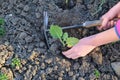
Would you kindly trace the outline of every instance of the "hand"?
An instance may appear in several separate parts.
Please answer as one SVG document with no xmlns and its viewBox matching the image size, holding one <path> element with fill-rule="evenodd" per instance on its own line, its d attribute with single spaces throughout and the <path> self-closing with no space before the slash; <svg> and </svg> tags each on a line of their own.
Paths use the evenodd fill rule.
<svg viewBox="0 0 120 80">
<path fill-rule="evenodd" d="M 103 30 L 101 29 L 105 30 L 110 28 L 114 26 L 115 23 L 116 25 L 116 21 L 112 20 L 112 17 L 108 17 L 112 15 L 106 14 L 101 17 L 102 21 L 102 25 L 100 26 L 98 26 L 98 30 Z"/>
<path fill-rule="evenodd" d="M 65 52 L 63 52 L 63 56 L 64 55 L 68 58 L 70 58 L 75 59 L 79 57 L 83 57 L 87 55 L 89 53 L 96 47 L 98 47 L 94 45 L 94 41 L 92 41 L 92 37 L 87 37 L 82 39 L 78 42 L 79 43 L 74 46 L 69 50 Z"/>
<path fill-rule="evenodd" d="M 119 18 L 120 16 L 120 2 L 118 2 L 115 6 L 111 8 L 108 12 L 101 17 L 102 21 L 102 25 L 98 27 L 99 30 L 103 30 L 101 29 L 105 30 L 109 28 L 113 27 L 114 24 L 116 24 L 116 22 L 112 20 L 115 18 Z"/>
</svg>

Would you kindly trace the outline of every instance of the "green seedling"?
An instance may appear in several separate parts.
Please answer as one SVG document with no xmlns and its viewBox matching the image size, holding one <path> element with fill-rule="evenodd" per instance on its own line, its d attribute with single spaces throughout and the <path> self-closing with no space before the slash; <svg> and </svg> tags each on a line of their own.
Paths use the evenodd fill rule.
<svg viewBox="0 0 120 80">
<path fill-rule="evenodd" d="M 13 58 L 12 61 L 11 65 L 13 66 L 11 67 L 20 67 L 21 66 L 21 62 L 19 58 Z"/>
<path fill-rule="evenodd" d="M 5 22 L 4 19 L 0 18 L 0 36 L 3 36 L 5 33 L 5 28 L 4 30 L 3 26 Z"/>
<path fill-rule="evenodd" d="M 100 72 L 96 69 L 95 68 L 94 73 L 97 79 L 98 78 L 100 77 Z"/>
<path fill-rule="evenodd" d="M 3 18 L 0 18 L 0 27 L 2 24 L 3 26 L 5 22 Z"/>
<path fill-rule="evenodd" d="M 67 32 L 64 33 L 61 27 L 57 25 L 51 25 L 50 28 L 50 33 L 53 38 L 56 38 L 60 40 L 60 41 L 63 45 L 64 46 L 71 47 L 75 45 L 77 42 L 78 44 L 79 39 L 78 39 L 74 37 L 69 37 Z"/>
<path fill-rule="evenodd" d="M 68 4 L 68 0 L 65 0 L 65 3 Z"/>
<path fill-rule="evenodd" d="M 0 80 L 8 80 L 8 76 L 7 75 L 0 72 Z"/>
<path fill-rule="evenodd" d="M 2 27 L 0 27 L 0 36 L 3 36 L 5 33 L 5 29 Z"/>
</svg>

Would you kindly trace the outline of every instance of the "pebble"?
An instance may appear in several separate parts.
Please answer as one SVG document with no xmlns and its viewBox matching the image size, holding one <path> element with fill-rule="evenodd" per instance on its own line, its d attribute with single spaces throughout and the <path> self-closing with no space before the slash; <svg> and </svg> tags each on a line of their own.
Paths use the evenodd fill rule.
<svg viewBox="0 0 120 80">
<path fill-rule="evenodd" d="M 33 38 L 29 36 L 28 35 L 25 39 L 26 42 L 29 43 L 33 41 Z"/>
<path fill-rule="evenodd" d="M 7 47 L 9 44 L 9 42 L 7 41 L 4 43 Z"/>
<path fill-rule="evenodd" d="M 54 66 L 54 70 L 57 70 L 58 68 L 58 66 Z"/>
<path fill-rule="evenodd" d="M 23 8 L 25 6 L 21 3 L 16 6 L 19 8 Z"/>
<path fill-rule="evenodd" d="M 79 77 L 78 80 L 85 80 L 83 77 Z"/>
<path fill-rule="evenodd" d="M 35 13 L 36 17 L 36 18 L 40 18 L 41 14 L 39 13 Z"/>
<path fill-rule="evenodd" d="M 75 63 L 73 66 L 73 67 L 75 70 L 79 69 L 79 63 Z"/>
<path fill-rule="evenodd" d="M 33 0 L 33 3 L 37 3 L 39 1 L 37 0 Z"/>
<path fill-rule="evenodd" d="M 44 48 L 37 48 L 36 50 L 40 53 L 45 53 L 46 49 Z"/>
<path fill-rule="evenodd" d="M 19 38 L 22 39 L 26 38 L 27 37 L 27 33 L 25 32 L 21 32 Z"/>
<path fill-rule="evenodd" d="M 41 48 L 45 47 L 45 43 L 41 41 L 40 43 L 40 47 L 43 47 Z"/>
<path fill-rule="evenodd" d="M 76 77 L 75 74 L 72 78 L 72 80 L 76 80 Z"/>
<path fill-rule="evenodd" d="M 41 76 L 42 80 L 45 78 L 45 73 L 42 73 Z"/>
<path fill-rule="evenodd" d="M 41 65 L 41 69 L 45 69 L 45 63 L 42 63 Z"/>
<path fill-rule="evenodd" d="M 63 80 L 62 77 L 59 77 L 58 80 Z"/>
<path fill-rule="evenodd" d="M 73 76 L 73 72 L 71 70 L 69 73 L 68 71 L 69 76 Z"/>
<path fill-rule="evenodd" d="M 21 13 L 22 16 L 26 16 L 27 14 L 27 12 L 26 14 L 23 10 Z"/>
<path fill-rule="evenodd" d="M 25 11 L 29 11 L 29 6 L 27 5 L 25 5 L 23 10 Z"/>
<path fill-rule="evenodd" d="M 47 75 L 48 74 L 52 73 L 53 69 L 54 68 L 47 68 L 46 71 Z"/>
<path fill-rule="evenodd" d="M 111 63 L 111 65 L 116 74 L 120 77 L 120 62 L 115 62 Z"/>
<path fill-rule="evenodd" d="M 63 76 L 63 72 L 59 72 L 58 76 L 59 75 L 61 78 Z"/>
<path fill-rule="evenodd" d="M 48 59 L 44 61 L 48 64 L 51 64 L 52 60 L 53 62 L 52 58 Z"/>
<path fill-rule="evenodd" d="M 38 56 L 38 53 L 34 51 L 33 51 L 29 58 L 31 60 L 32 60 Z"/>
</svg>

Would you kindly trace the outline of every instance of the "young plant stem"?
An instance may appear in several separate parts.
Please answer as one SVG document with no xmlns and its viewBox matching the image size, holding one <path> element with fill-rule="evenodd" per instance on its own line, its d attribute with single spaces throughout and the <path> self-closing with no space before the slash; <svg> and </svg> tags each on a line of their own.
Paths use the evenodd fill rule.
<svg viewBox="0 0 120 80">
<path fill-rule="evenodd" d="M 64 45 L 62 46 L 65 46 L 65 43 L 61 40 L 63 39 L 59 38 L 60 42 Z"/>
</svg>

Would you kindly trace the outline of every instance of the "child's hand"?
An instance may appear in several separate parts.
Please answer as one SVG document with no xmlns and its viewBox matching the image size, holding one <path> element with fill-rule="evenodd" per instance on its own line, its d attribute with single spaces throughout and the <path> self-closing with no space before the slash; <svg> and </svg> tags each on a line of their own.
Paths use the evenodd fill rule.
<svg viewBox="0 0 120 80">
<path fill-rule="evenodd" d="M 104 29 L 105 30 L 109 28 L 113 27 L 113 26 L 116 22 L 112 20 L 116 17 L 118 17 L 116 18 L 120 17 L 120 2 L 117 4 L 112 8 L 105 14 L 101 17 L 102 21 L 102 25 L 97 28 L 100 30 Z"/>
<path fill-rule="evenodd" d="M 69 50 L 64 52 L 63 51 L 63 56 L 64 54 L 67 58 L 76 59 L 76 58 L 85 56 L 90 52 L 96 47 L 98 46 L 94 45 L 94 41 L 92 41 L 93 39 L 92 40 L 93 35 L 92 37 L 87 37 L 82 39 L 74 46 Z"/>
</svg>

